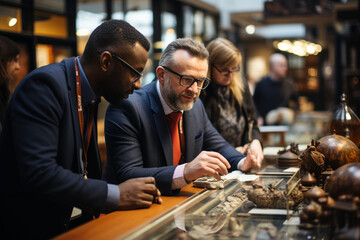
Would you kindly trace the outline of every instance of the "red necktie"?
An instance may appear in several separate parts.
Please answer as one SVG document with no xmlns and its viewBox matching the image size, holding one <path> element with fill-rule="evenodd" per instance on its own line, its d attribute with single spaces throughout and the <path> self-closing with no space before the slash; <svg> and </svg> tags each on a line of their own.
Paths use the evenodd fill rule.
<svg viewBox="0 0 360 240">
<path fill-rule="evenodd" d="M 180 141 L 179 130 L 178 125 L 179 127 L 179 121 L 182 115 L 182 113 L 180 112 L 173 112 L 169 114 L 168 113 L 167 118 L 168 122 L 172 140 L 173 150 L 173 163 L 174 165 L 178 165 L 181 158 L 181 148 Z"/>
</svg>

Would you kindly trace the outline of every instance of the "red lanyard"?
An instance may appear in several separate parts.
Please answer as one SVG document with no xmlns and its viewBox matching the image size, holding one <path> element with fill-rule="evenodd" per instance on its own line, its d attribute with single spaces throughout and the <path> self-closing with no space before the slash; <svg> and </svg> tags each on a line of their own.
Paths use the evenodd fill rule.
<svg viewBox="0 0 360 240">
<path fill-rule="evenodd" d="M 82 104 L 81 84 L 79 70 L 79 69 L 76 57 L 75 59 L 75 63 L 76 83 L 77 103 L 78 107 L 79 125 L 80 125 L 81 139 L 84 156 L 84 171 L 83 173 L 84 179 L 87 179 L 87 173 L 88 175 L 87 168 L 87 154 L 90 141 L 93 127 L 94 115 L 94 108 L 91 108 L 90 113 L 90 117 L 87 129 L 86 143 L 84 143 L 84 134 L 83 130 L 84 126 L 83 109 Z"/>
</svg>

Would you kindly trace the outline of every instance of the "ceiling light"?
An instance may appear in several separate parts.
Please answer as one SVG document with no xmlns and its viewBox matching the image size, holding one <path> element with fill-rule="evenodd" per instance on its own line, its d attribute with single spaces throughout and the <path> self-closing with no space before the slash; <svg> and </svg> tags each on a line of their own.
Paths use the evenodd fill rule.
<svg viewBox="0 0 360 240">
<path fill-rule="evenodd" d="M 11 18 L 8 24 L 10 28 L 11 27 L 14 26 L 17 22 L 17 18 Z"/>
<path fill-rule="evenodd" d="M 255 26 L 253 25 L 247 25 L 245 29 L 246 33 L 251 35 L 255 33 Z"/>
</svg>

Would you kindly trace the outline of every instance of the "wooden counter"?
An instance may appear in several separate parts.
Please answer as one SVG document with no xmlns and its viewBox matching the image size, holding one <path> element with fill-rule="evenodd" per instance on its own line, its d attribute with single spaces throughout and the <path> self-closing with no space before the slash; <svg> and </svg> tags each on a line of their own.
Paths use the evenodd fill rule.
<svg viewBox="0 0 360 240">
<path fill-rule="evenodd" d="M 195 194 L 203 190 L 199 188 L 195 188 L 190 184 L 182 189 L 180 193 L 174 196 L 162 196 L 163 202 L 162 204 L 153 204 L 150 208 L 124 211 L 116 211 L 101 217 L 78 227 L 56 237 L 57 240 L 64 239 L 103 239 L 101 240 L 118 238 L 121 236 L 137 227 L 174 208 L 179 204 Z"/>
</svg>

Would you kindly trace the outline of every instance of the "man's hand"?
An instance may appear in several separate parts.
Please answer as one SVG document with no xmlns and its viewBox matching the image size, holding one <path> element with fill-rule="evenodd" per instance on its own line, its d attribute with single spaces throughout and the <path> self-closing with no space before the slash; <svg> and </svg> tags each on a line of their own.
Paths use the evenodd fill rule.
<svg viewBox="0 0 360 240">
<path fill-rule="evenodd" d="M 255 157 L 255 166 L 253 167 L 260 168 L 262 163 L 264 156 L 261 144 L 259 140 L 258 139 L 254 139 L 251 143 L 249 149 L 253 154 Z"/>
<path fill-rule="evenodd" d="M 191 181 L 204 176 L 210 176 L 215 178 L 219 180 L 221 179 L 221 175 L 229 174 L 227 170 L 231 167 L 228 161 L 220 154 L 216 152 L 202 151 L 194 160 L 186 164 L 184 171 L 184 176 L 186 181 Z"/>
<path fill-rule="evenodd" d="M 250 169 L 251 168 L 260 168 L 264 157 L 263 154 L 260 142 L 258 142 L 260 141 L 256 139 L 252 141 L 248 149 L 247 157 L 240 162 L 240 170 L 242 171 L 246 171 Z"/>
<path fill-rule="evenodd" d="M 128 209 L 149 208 L 153 203 L 157 203 L 161 204 L 162 202 L 161 195 L 160 191 L 156 188 L 155 181 L 154 177 L 147 177 L 145 178 L 140 178 L 130 179 L 118 185 L 120 192 L 120 200 L 118 204 L 117 209 L 122 209 L 120 210 Z"/>
</svg>

